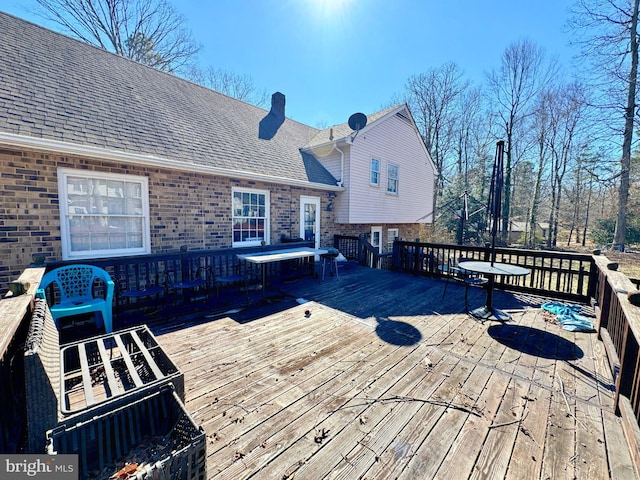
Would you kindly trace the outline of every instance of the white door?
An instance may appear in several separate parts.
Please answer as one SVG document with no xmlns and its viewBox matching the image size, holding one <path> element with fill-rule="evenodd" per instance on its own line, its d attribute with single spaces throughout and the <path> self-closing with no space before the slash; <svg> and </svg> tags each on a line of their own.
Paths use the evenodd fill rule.
<svg viewBox="0 0 640 480">
<path fill-rule="evenodd" d="M 371 242 L 370 242 L 372 246 L 377 248 L 379 254 L 380 253 L 382 252 L 382 226 L 374 226 L 372 227 L 371 228 Z"/>
<path fill-rule="evenodd" d="M 300 237 L 307 241 L 314 240 L 314 248 L 320 248 L 320 197 L 302 196 L 300 198 Z"/>
<path fill-rule="evenodd" d="M 370 242 L 373 247 L 377 249 L 378 253 L 382 252 L 382 226 L 372 226 L 371 229 L 371 242 Z M 370 262 L 370 268 L 379 268 L 379 264 L 374 264 L 373 257 Z"/>
</svg>

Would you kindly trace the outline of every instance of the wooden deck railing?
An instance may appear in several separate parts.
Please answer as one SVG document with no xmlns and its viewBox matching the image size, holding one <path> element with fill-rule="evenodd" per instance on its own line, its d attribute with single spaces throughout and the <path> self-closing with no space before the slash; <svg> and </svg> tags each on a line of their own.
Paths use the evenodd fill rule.
<svg viewBox="0 0 640 480">
<path fill-rule="evenodd" d="M 215 276 L 227 276 L 238 272 L 240 268 L 248 268 L 247 277 L 257 281 L 262 277 L 261 267 L 253 264 L 241 265 L 236 255 L 240 254 L 274 250 L 283 248 L 312 247 L 313 242 L 290 242 L 288 243 L 257 247 L 183 251 L 125 257 L 71 261 L 51 262 L 47 264 L 47 271 L 60 266 L 75 263 L 91 264 L 107 271 L 116 284 L 115 300 L 118 307 L 126 307 L 126 302 L 136 303 L 136 299 L 125 299 L 121 294 L 126 291 L 139 291 L 153 285 L 163 287 L 159 294 L 160 298 L 175 294 L 172 290 L 171 285 L 200 278 L 206 280 L 211 287 Z M 283 275 L 287 267 L 287 263 L 271 263 L 265 265 L 267 277 Z"/>
<path fill-rule="evenodd" d="M 637 470 L 640 470 L 640 430 L 639 426 L 640 414 L 640 308 L 631 304 L 628 299 L 628 292 L 637 292 L 635 285 L 624 274 L 609 268 L 610 263 L 605 256 L 595 256 L 594 260 L 597 267 L 596 307 L 597 331 L 605 347 L 610 367 L 614 373 L 615 383 L 615 407 L 622 420 L 623 426 Z"/>
<path fill-rule="evenodd" d="M 530 275 L 518 277 L 496 277 L 496 287 L 507 290 L 529 293 L 584 303 L 588 303 L 595 293 L 595 273 L 592 255 L 551 251 L 496 248 L 496 261 L 517 265 L 527 268 L 531 271 Z M 473 260 L 490 261 L 490 247 L 452 245 L 402 241 L 395 241 L 392 260 L 392 268 L 403 272 L 429 276 L 442 276 L 441 265 L 455 265 L 462 260 Z"/>
<path fill-rule="evenodd" d="M 391 260 L 393 255 L 389 252 L 379 252 L 379 249 L 371 244 L 364 236 L 356 236 L 334 235 L 334 247 L 338 249 L 347 259 L 355 261 L 364 266 L 381 269 L 391 269 L 392 265 Z"/>
<path fill-rule="evenodd" d="M 334 247 L 338 249 L 348 260 L 352 260 L 360 263 L 362 260 L 362 250 L 361 237 L 357 236 L 339 235 L 334 235 Z"/>
</svg>

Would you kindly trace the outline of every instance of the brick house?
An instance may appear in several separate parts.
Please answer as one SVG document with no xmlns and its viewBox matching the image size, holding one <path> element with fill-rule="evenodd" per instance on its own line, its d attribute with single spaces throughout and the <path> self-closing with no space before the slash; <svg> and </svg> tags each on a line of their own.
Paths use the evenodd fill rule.
<svg viewBox="0 0 640 480">
<path fill-rule="evenodd" d="M 285 96 L 276 92 L 267 111 L 0 12 L 0 175 L 2 179 L 0 202 L 0 292 L 32 261 L 32 254 L 40 253 L 53 261 L 176 251 L 182 244 L 192 249 L 212 249 L 278 243 L 284 237 L 314 239 L 317 245 L 330 245 L 334 234 L 369 234 L 382 250 L 395 237 L 415 239 L 422 223 L 430 223 L 435 170 L 406 104 L 369 115 L 367 125 L 356 133 L 346 124 L 319 130 L 285 117 Z"/>
</svg>

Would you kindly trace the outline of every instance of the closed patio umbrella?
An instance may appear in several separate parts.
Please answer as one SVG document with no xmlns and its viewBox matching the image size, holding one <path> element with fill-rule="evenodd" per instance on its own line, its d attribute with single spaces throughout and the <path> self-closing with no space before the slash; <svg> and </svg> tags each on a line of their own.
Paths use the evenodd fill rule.
<svg viewBox="0 0 640 480">
<path fill-rule="evenodd" d="M 501 230 L 502 202 L 502 193 L 504 184 L 503 171 L 504 141 L 501 140 L 496 143 L 496 152 L 493 167 L 487 210 L 487 225 L 491 225 L 491 235 L 492 239 L 490 260 L 492 265 L 496 262 L 496 253 L 495 246 L 497 234 Z"/>
</svg>

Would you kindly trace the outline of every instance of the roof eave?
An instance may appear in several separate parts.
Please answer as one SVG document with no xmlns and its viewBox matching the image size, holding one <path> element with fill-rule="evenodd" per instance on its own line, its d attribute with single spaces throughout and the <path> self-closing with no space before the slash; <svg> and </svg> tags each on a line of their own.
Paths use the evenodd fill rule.
<svg viewBox="0 0 640 480">
<path fill-rule="evenodd" d="M 110 160 L 135 165 L 142 165 L 157 168 L 167 168 L 177 170 L 204 173 L 234 178 L 312 188 L 330 191 L 343 191 L 344 187 L 328 184 L 292 179 L 276 176 L 196 164 L 173 160 L 169 158 L 127 152 L 92 146 L 76 144 L 15 134 L 0 131 L 0 144 L 5 144 L 14 147 L 45 152 L 86 157 L 102 160 Z"/>
<path fill-rule="evenodd" d="M 314 144 L 314 145 L 301 148 L 300 151 L 304 152 L 313 153 L 313 150 L 320 148 L 336 145 L 342 144 L 351 145 L 352 143 L 350 136 L 349 136 L 333 140 L 319 144 Z"/>
</svg>

